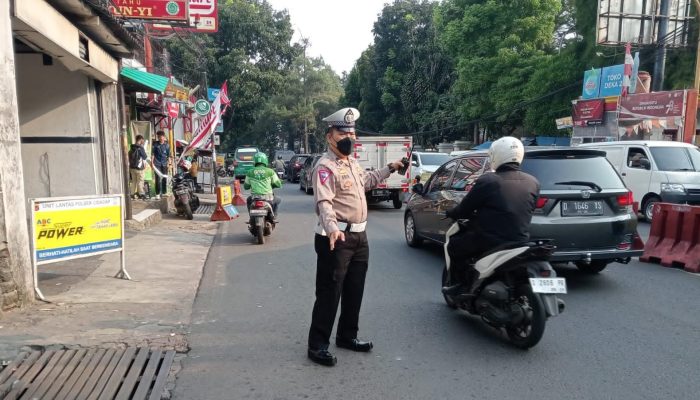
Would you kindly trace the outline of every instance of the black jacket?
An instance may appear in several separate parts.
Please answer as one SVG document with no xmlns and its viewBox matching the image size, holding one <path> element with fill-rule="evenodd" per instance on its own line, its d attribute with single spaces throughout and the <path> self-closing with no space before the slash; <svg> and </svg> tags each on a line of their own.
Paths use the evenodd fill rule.
<svg viewBox="0 0 700 400">
<path fill-rule="evenodd" d="M 487 173 L 478 178 L 475 184 L 459 205 L 447 212 L 447 216 L 453 219 L 470 219 L 470 226 L 477 231 L 477 237 L 484 240 L 484 246 L 494 247 L 507 242 L 525 242 L 529 240 L 529 227 L 539 194 L 540 185 L 536 178 L 526 173 L 522 172 L 517 164 L 504 164 L 494 173 Z"/>
<path fill-rule="evenodd" d="M 145 150 L 143 146 L 136 144 L 132 144 L 129 153 L 129 167 L 133 169 L 137 169 L 142 170 L 140 169 L 145 169 L 145 164 L 147 159 L 147 155 Z M 135 151 L 143 162 L 139 168 L 138 163 L 135 163 L 137 157 L 133 157 Z"/>
</svg>

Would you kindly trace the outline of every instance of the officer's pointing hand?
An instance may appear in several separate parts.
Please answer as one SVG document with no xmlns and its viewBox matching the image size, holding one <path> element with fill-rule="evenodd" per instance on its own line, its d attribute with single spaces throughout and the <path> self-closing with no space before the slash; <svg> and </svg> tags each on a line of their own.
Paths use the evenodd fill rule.
<svg viewBox="0 0 700 400">
<path fill-rule="evenodd" d="M 345 237 L 343 232 L 339 231 L 336 231 L 329 234 L 330 246 L 330 250 L 333 251 L 335 246 L 336 241 L 339 240 L 344 242 L 345 241 Z"/>
</svg>

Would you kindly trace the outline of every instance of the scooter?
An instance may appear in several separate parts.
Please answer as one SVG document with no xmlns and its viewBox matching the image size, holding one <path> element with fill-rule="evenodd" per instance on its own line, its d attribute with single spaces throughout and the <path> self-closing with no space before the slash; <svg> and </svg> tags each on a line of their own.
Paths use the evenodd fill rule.
<svg viewBox="0 0 700 400">
<path fill-rule="evenodd" d="M 543 336 L 546 322 L 549 317 L 557 316 L 565 310 L 565 303 L 556 296 L 567 292 L 566 282 L 564 278 L 557 278 L 555 272 L 547 260 L 556 248 L 547 239 L 528 243 L 506 244 L 487 253 L 477 260 L 467 260 L 474 268 L 478 274 L 467 293 L 455 296 L 443 295 L 448 306 L 454 309 L 462 309 L 473 315 L 480 316 L 483 321 L 494 328 L 505 331 L 511 343 L 518 348 L 527 349 L 536 345 Z M 446 264 L 443 271 L 442 280 L 443 287 L 457 284 L 451 275 L 452 261 L 447 250 L 451 238 L 462 229 L 468 229 L 466 220 L 460 220 L 452 224 L 446 234 L 444 249 Z"/>
<path fill-rule="evenodd" d="M 265 240 L 265 236 L 270 236 L 276 225 L 274 211 L 270 202 L 262 197 L 254 196 L 251 200 L 248 210 L 249 214 L 249 230 L 252 235 L 257 238 L 257 244 L 264 244 Z"/>
<path fill-rule="evenodd" d="M 195 194 L 194 181 L 185 168 L 181 168 L 179 172 L 173 177 L 172 184 L 172 190 L 175 196 L 174 200 L 174 204 L 179 215 L 184 215 L 189 220 L 193 220 L 193 212 L 196 211 L 200 204 L 200 200 Z"/>
</svg>

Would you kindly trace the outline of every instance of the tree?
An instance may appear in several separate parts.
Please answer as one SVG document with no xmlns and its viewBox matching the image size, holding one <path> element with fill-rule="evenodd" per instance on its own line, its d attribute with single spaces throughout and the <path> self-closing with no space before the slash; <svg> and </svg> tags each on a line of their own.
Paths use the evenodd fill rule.
<svg viewBox="0 0 700 400">
<path fill-rule="evenodd" d="M 362 129 L 389 134 L 399 134 L 440 128 L 454 123 L 455 115 L 448 95 L 454 79 L 453 63 L 442 47 L 433 20 L 433 14 L 438 3 L 421 0 L 397 0 L 385 6 L 374 27 L 375 42 L 364 52 L 348 75 L 345 87 L 346 93 L 344 100 L 347 104 L 357 105 L 363 117 L 358 123 Z"/>
<path fill-rule="evenodd" d="M 460 103 L 459 109 L 465 119 L 480 119 L 493 115 L 485 120 L 497 134 L 510 134 L 523 123 L 524 115 L 517 105 L 528 100 L 528 83 L 542 64 L 548 61 L 546 56 L 554 48 L 555 24 L 561 9 L 561 0 L 524 0 L 515 2 L 502 0 L 447 0 L 437 9 L 436 18 L 445 46 L 456 62 L 458 77 L 453 89 Z"/>
<path fill-rule="evenodd" d="M 208 84 L 214 88 L 227 80 L 229 84 L 229 94 L 232 101 L 231 108 L 225 119 L 222 147 L 230 151 L 239 144 L 265 142 L 253 126 L 263 113 L 268 112 L 267 101 L 282 89 L 293 61 L 300 52 L 300 47 L 290 45 L 293 32 L 288 12 L 274 10 L 266 0 L 221 0 L 219 4 L 219 31 L 215 34 L 186 36 L 180 34 L 168 41 L 167 46 L 172 58 L 173 72 L 192 84 Z"/>
</svg>

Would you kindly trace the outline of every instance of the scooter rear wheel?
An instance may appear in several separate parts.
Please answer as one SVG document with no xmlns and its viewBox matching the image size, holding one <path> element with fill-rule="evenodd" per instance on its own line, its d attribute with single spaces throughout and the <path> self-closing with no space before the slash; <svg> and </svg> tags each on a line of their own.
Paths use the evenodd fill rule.
<svg viewBox="0 0 700 400">
<path fill-rule="evenodd" d="M 512 327 L 507 327 L 506 331 L 511 342 L 517 347 L 523 349 L 528 349 L 536 345 L 541 339 L 544 333 L 546 318 L 544 306 L 539 295 L 535 294 L 529 284 L 524 284 L 517 287 L 515 291 L 516 300 L 523 306 L 529 310 L 530 316 L 529 320 L 518 326 Z"/>
<path fill-rule="evenodd" d="M 449 272 L 447 269 L 447 265 L 445 265 L 443 270 L 442 277 L 442 285 L 443 287 L 452 285 L 451 279 L 449 277 Z M 457 304 L 455 302 L 451 297 L 444 294 L 443 293 L 443 297 L 446 303 L 450 308 L 455 309 L 457 308 Z"/>
<path fill-rule="evenodd" d="M 262 227 L 258 227 L 257 230 L 257 243 L 261 245 L 264 244 L 265 240 L 264 233 L 264 228 Z"/>
</svg>

